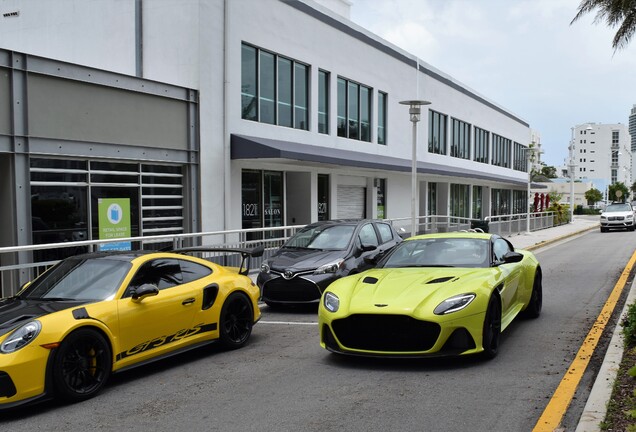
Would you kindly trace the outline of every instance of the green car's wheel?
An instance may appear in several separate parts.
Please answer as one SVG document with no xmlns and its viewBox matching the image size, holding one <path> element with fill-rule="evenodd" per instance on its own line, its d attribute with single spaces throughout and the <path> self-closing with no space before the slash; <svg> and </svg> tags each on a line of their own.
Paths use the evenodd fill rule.
<svg viewBox="0 0 636 432">
<path fill-rule="evenodd" d="M 501 307 L 499 299 L 494 295 L 490 298 L 485 317 L 483 331 L 483 337 L 482 341 L 484 350 L 482 355 L 487 359 L 492 359 L 497 355 L 499 346 L 501 330 Z"/>
<path fill-rule="evenodd" d="M 72 402 L 81 401 L 92 397 L 100 391 L 107 381 L 111 373 L 112 361 L 111 349 L 107 341 L 99 332 L 89 329 L 79 329 L 68 335 L 61 343 L 54 358 L 53 371 L 53 380 L 57 394 L 63 399 Z"/>
<path fill-rule="evenodd" d="M 253 314 L 252 307 L 249 300 L 245 295 L 238 293 L 232 293 L 226 300 L 222 308 L 220 319 L 220 340 L 227 348 L 234 349 L 243 346 L 247 341 L 252 331 L 253 321 Z"/>
<path fill-rule="evenodd" d="M 542 307 L 542 275 L 540 269 L 537 269 L 534 280 L 532 292 L 531 296 L 530 301 L 527 307 L 523 312 L 523 316 L 527 318 L 536 318 L 540 315 Z"/>
</svg>

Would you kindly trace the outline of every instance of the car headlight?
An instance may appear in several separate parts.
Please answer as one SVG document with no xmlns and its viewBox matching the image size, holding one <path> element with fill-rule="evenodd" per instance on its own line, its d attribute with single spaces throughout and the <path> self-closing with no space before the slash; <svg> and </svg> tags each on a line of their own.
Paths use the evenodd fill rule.
<svg viewBox="0 0 636 432">
<path fill-rule="evenodd" d="M 326 309 L 331 312 L 337 312 L 339 308 L 339 298 L 334 294 L 330 292 L 327 292 L 324 296 L 323 300 L 323 304 Z"/>
<path fill-rule="evenodd" d="M 261 272 L 268 273 L 270 272 L 270 267 L 267 261 L 265 261 L 261 264 L 260 268 Z"/>
<path fill-rule="evenodd" d="M 626 219 L 633 219 L 634 215 L 632 214 L 628 215 L 627 214 Z"/>
<path fill-rule="evenodd" d="M 340 260 L 323 265 L 316 269 L 313 274 L 317 274 L 336 273 L 341 267 L 344 263 L 344 259 L 340 259 Z"/>
<path fill-rule="evenodd" d="M 11 353 L 20 349 L 28 344 L 37 337 L 41 330 L 41 322 L 34 320 L 25 324 L 14 331 L 4 340 L 0 346 L 0 352 L 5 353 Z"/>
<path fill-rule="evenodd" d="M 476 297 L 476 295 L 471 293 L 451 297 L 445 300 L 441 303 L 433 310 L 436 315 L 443 315 L 451 313 L 456 312 L 463 309 L 471 303 Z"/>
</svg>

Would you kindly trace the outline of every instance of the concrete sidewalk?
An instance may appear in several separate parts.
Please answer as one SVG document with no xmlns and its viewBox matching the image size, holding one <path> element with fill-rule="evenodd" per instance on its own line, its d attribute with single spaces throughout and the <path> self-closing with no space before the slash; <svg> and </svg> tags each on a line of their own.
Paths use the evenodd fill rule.
<svg viewBox="0 0 636 432">
<path fill-rule="evenodd" d="M 517 249 L 523 249 L 532 250 L 563 239 L 595 229 L 599 229 L 600 224 L 598 215 L 590 216 L 575 216 L 572 222 L 567 224 L 535 231 L 528 233 L 523 233 L 505 236 L 513 245 Z"/>
</svg>

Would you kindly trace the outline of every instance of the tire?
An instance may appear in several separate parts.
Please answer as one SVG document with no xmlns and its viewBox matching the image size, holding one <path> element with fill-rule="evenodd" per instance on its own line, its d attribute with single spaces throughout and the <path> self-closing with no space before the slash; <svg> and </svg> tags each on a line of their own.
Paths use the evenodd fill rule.
<svg viewBox="0 0 636 432">
<path fill-rule="evenodd" d="M 226 348 L 235 349 L 242 347 L 247 341 L 251 335 L 253 324 L 253 312 L 251 303 L 247 297 L 240 293 L 232 293 L 225 301 L 221 311 L 219 323 L 220 327 L 220 341 Z"/>
<path fill-rule="evenodd" d="M 110 346 L 104 336 L 97 331 L 85 328 L 77 330 L 71 333 L 63 340 L 54 357 L 52 370 L 54 387 L 57 396 L 68 402 L 79 402 L 95 396 L 104 386 L 108 380 L 112 367 L 112 356 Z"/>
<path fill-rule="evenodd" d="M 540 270 L 541 269 L 537 269 L 535 274 L 531 296 L 529 303 L 525 310 L 522 312 L 524 318 L 534 319 L 540 316 L 541 311 L 542 307 L 542 274 Z"/>
<path fill-rule="evenodd" d="M 501 331 L 501 305 L 497 295 L 492 295 L 489 301 L 484 321 L 482 343 L 484 350 L 482 354 L 483 358 L 488 359 L 492 359 L 497 356 L 499 346 Z"/>
</svg>

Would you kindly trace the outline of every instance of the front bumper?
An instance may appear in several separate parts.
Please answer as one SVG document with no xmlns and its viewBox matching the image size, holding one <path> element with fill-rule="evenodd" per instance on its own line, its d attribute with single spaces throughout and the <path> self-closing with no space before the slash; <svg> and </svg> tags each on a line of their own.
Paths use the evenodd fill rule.
<svg viewBox="0 0 636 432">
<path fill-rule="evenodd" d="M 13 353 L 7 354 L 0 354 L 0 410 L 6 409 L 27 403 L 45 396 L 45 389 L 46 371 L 49 355 L 51 355 L 51 351 L 38 345 L 30 345 Z"/>
<path fill-rule="evenodd" d="M 286 304 L 316 304 L 319 302 L 323 292 L 337 277 L 333 274 L 327 274 L 315 275 L 311 273 L 307 274 L 298 274 L 291 278 L 287 279 L 280 274 L 273 271 L 265 274 L 261 273 L 258 277 L 258 284 L 261 289 L 261 300 L 267 303 Z"/>
</svg>

